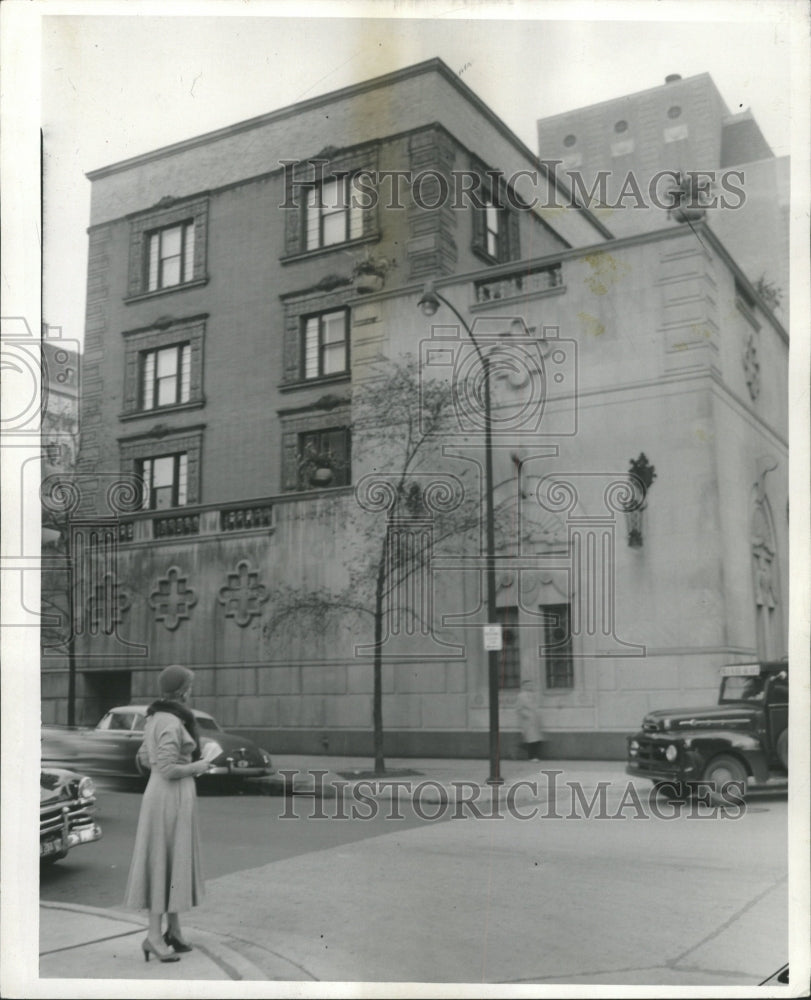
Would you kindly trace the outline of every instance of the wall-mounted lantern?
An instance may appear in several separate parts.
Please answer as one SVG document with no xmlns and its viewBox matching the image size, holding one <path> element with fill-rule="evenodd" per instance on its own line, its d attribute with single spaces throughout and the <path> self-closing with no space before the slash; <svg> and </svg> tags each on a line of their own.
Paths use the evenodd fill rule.
<svg viewBox="0 0 811 1000">
<path fill-rule="evenodd" d="M 633 548 L 641 548 L 643 544 L 643 513 L 647 506 L 647 494 L 656 475 L 654 466 L 650 464 L 645 454 L 641 452 L 638 458 L 630 460 L 630 468 L 628 473 L 629 483 L 632 495 L 625 507 L 625 511 L 628 545 Z"/>
<path fill-rule="evenodd" d="M 700 179 L 698 173 L 688 172 L 685 176 L 680 173 L 675 174 L 676 185 L 667 192 L 671 199 L 671 204 L 668 210 L 668 217 L 680 223 L 688 223 L 702 220 L 706 214 L 707 207 L 711 207 L 712 201 L 712 187 L 709 181 L 705 179 Z"/>
</svg>

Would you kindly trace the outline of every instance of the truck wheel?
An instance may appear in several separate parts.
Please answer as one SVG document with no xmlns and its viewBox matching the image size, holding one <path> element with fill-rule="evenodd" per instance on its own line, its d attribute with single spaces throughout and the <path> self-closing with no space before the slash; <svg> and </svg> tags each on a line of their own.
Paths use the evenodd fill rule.
<svg viewBox="0 0 811 1000">
<path fill-rule="evenodd" d="M 703 781 L 708 783 L 712 786 L 710 790 L 710 799 L 714 805 L 730 805 L 731 801 L 740 802 L 745 797 L 746 789 L 747 773 L 744 767 L 738 759 L 730 755 L 719 755 L 709 762 L 703 773 Z M 724 793 L 724 788 L 731 782 L 739 783 L 735 789 L 728 795 Z"/>
<path fill-rule="evenodd" d="M 780 734 L 776 742 L 776 750 L 778 758 L 783 766 L 788 770 L 788 733 L 786 728 Z"/>
</svg>

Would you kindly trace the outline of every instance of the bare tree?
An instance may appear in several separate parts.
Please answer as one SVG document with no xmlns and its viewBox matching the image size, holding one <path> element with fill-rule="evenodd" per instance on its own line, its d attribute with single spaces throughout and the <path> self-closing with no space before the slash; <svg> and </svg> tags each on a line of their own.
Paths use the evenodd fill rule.
<svg viewBox="0 0 811 1000">
<path fill-rule="evenodd" d="M 373 743 L 375 775 L 385 774 L 383 738 L 382 685 L 386 616 L 396 599 L 397 612 L 439 637 L 443 634 L 436 621 L 423 622 L 423 608 L 402 605 L 403 586 L 413 574 L 424 572 L 435 553 L 474 552 L 481 549 L 484 493 L 471 464 L 448 475 L 449 458 L 442 452 L 449 427 L 456 427 L 454 388 L 449 381 L 422 379 L 417 359 L 407 354 L 397 362 L 380 362 L 376 376 L 358 383 L 353 391 L 352 455 L 357 467 L 379 473 L 385 484 L 385 500 L 374 514 L 359 503 L 364 476 L 359 481 L 346 534 L 345 577 L 340 587 L 280 585 L 270 594 L 270 616 L 263 632 L 268 639 L 284 626 L 312 636 L 354 621 L 360 630 L 371 627 L 373 670 Z M 430 545 L 416 548 L 392 544 L 397 531 L 408 527 L 409 520 L 425 523 L 430 486 L 444 480 L 445 487 L 452 480 L 456 496 L 445 495 L 446 503 L 430 505 Z M 497 548 L 503 551 L 517 540 L 508 536 L 515 519 L 497 516 L 505 513 L 501 504 L 496 505 Z M 527 522 L 521 525 L 522 542 L 534 541 L 539 525 Z M 312 457 L 302 455 L 303 467 L 310 468 Z M 474 433 L 470 444 L 479 444 Z"/>
<path fill-rule="evenodd" d="M 405 552 L 391 543 L 389 524 L 424 517 L 423 476 L 442 470 L 442 431 L 452 417 L 453 397 L 449 382 L 421 380 L 417 359 L 407 355 L 397 362 L 380 363 L 377 375 L 360 383 L 354 390 L 352 436 L 354 462 L 367 469 L 380 470 L 386 481 L 386 509 L 372 514 L 356 505 L 352 551 L 346 565 L 347 581 L 342 588 L 280 586 L 271 595 L 272 612 L 264 633 L 269 637 L 283 625 L 319 630 L 354 617 L 372 628 L 374 773 L 385 774 L 383 744 L 382 677 L 385 620 L 390 598 L 409 576 L 422 570 L 436 547 L 477 530 L 480 524 L 480 497 L 464 488 L 452 510 L 434 515 L 431 550 Z M 406 606 L 402 612 L 420 620 L 421 609 Z"/>
</svg>

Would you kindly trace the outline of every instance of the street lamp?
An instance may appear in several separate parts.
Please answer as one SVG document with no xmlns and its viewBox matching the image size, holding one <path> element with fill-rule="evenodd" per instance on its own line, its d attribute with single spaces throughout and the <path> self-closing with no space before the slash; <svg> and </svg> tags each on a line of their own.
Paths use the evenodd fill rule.
<svg viewBox="0 0 811 1000">
<path fill-rule="evenodd" d="M 451 302 L 435 290 L 433 282 L 428 281 L 418 304 L 425 317 L 433 317 L 442 303 L 453 312 L 472 341 L 483 370 L 485 433 L 485 494 L 486 516 L 487 604 L 488 624 L 497 624 L 495 558 L 495 530 L 493 484 L 492 427 L 490 385 L 490 359 L 483 354 L 471 328 Z M 494 649 L 488 649 L 489 724 L 489 744 L 490 774 L 487 780 L 489 784 L 500 784 L 503 780 L 500 775 L 499 718 L 499 651 Z"/>
</svg>

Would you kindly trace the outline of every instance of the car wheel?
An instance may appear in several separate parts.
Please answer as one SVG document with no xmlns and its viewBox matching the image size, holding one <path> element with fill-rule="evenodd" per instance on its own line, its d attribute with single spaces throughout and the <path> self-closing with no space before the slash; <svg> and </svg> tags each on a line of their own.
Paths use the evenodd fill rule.
<svg viewBox="0 0 811 1000">
<path fill-rule="evenodd" d="M 689 787 L 686 783 L 675 781 L 656 781 L 653 786 L 656 793 L 671 801 L 686 801 L 690 796 L 690 791 Z"/>
<path fill-rule="evenodd" d="M 739 783 L 734 795 L 734 801 L 739 802 L 745 797 L 747 773 L 741 762 L 736 758 L 730 755 L 719 755 L 708 763 L 703 774 L 703 781 L 710 785 L 710 801 L 716 805 L 730 805 L 730 799 L 724 792 L 725 787 L 731 782 Z"/>
<path fill-rule="evenodd" d="M 788 732 L 785 728 L 780 734 L 776 742 L 776 751 L 778 758 L 783 766 L 788 770 Z"/>
</svg>

